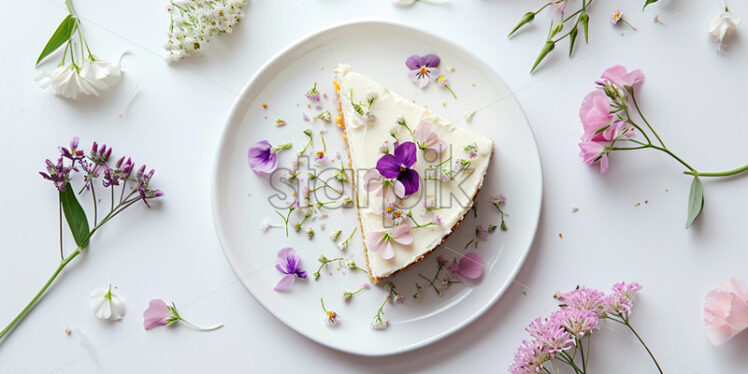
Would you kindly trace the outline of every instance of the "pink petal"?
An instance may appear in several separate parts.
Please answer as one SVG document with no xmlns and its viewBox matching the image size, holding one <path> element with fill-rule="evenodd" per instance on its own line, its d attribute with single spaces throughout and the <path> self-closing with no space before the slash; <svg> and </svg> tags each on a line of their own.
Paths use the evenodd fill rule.
<svg viewBox="0 0 748 374">
<path fill-rule="evenodd" d="M 609 167 L 609 160 L 608 155 L 607 153 L 603 155 L 600 160 L 600 174 L 605 174 L 607 171 Z"/>
<path fill-rule="evenodd" d="M 470 279 L 475 279 L 481 276 L 483 271 L 484 261 L 478 254 L 471 252 L 465 255 L 459 262 L 459 273 L 464 276 Z"/>
<path fill-rule="evenodd" d="M 393 189 L 394 195 L 398 197 L 399 198 L 403 198 L 405 194 L 405 188 L 403 184 L 403 183 L 398 180 L 395 180 L 393 184 Z"/>
<path fill-rule="evenodd" d="M 394 241 L 395 241 L 400 244 L 405 245 L 409 245 L 413 243 L 413 236 L 409 233 L 402 235 L 398 237 L 393 237 Z"/>
<path fill-rule="evenodd" d="M 366 172 L 363 177 L 364 185 L 364 189 L 370 192 L 375 191 L 381 187 L 381 183 L 378 182 L 381 177 L 379 170 L 373 169 Z"/>
<path fill-rule="evenodd" d="M 278 282 L 274 288 L 275 291 L 285 291 L 291 288 L 292 284 L 293 286 L 295 276 L 291 274 L 283 276 L 279 282 Z"/>
<path fill-rule="evenodd" d="M 149 307 L 145 310 L 143 314 L 144 320 L 144 326 L 145 330 L 149 330 L 155 327 L 159 326 L 166 325 L 171 314 L 166 303 L 160 299 L 154 299 L 149 302 Z"/>
<path fill-rule="evenodd" d="M 422 143 L 424 143 L 426 140 L 430 131 L 430 126 L 428 123 L 424 122 L 414 131 L 414 136 L 417 142 Z"/>
<path fill-rule="evenodd" d="M 380 250 L 380 255 L 383 259 L 387 260 L 393 258 L 394 256 L 394 251 L 392 246 L 390 242 L 383 242 L 387 245 L 385 245 L 383 250 L 381 252 Z"/>
<path fill-rule="evenodd" d="M 372 232 L 367 235 L 366 239 L 366 243 L 369 251 L 375 252 L 379 252 L 384 249 L 384 243 L 383 239 L 384 235 L 382 232 Z"/>
<path fill-rule="evenodd" d="M 733 277 L 723 280 L 720 284 L 720 289 L 723 291 L 733 293 L 739 296 L 742 300 L 748 301 L 748 285 L 746 285 L 746 282 L 738 278 Z"/>
</svg>

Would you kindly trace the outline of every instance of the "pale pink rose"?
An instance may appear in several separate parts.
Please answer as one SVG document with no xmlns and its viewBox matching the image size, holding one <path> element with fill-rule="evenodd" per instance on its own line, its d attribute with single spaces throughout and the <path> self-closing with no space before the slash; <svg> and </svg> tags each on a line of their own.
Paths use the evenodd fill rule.
<svg viewBox="0 0 748 374">
<path fill-rule="evenodd" d="M 604 71 L 601 77 L 602 78 L 609 81 L 619 87 L 630 86 L 636 89 L 645 78 L 643 72 L 639 69 L 633 71 L 629 73 L 622 65 L 615 65 Z"/>
<path fill-rule="evenodd" d="M 613 117 L 610 113 L 610 103 L 609 99 L 603 91 L 599 90 L 595 90 L 584 98 L 579 113 L 584 130 L 584 134 L 582 140 L 591 140 L 599 130 L 610 124 Z"/>
<path fill-rule="evenodd" d="M 705 296 L 703 317 L 707 337 L 712 344 L 716 346 L 720 346 L 733 337 L 748 327 L 748 287 L 743 280 L 736 278 L 730 278 L 720 282 L 720 288 L 711 291 Z"/>
</svg>

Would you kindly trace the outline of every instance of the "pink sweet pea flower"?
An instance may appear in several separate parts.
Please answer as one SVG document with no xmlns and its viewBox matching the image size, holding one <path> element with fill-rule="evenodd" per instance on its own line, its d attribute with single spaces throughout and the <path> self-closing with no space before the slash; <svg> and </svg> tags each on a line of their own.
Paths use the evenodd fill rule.
<svg viewBox="0 0 748 374">
<path fill-rule="evenodd" d="M 156 327 L 169 324 L 170 320 L 173 316 L 172 312 L 164 301 L 160 299 L 154 299 L 150 301 L 149 306 L 143 313 L 145 330 L 149 330 Z"/>
<path fill-rule="evenodd" d="M 601 78 L 606 80 L 621 88 L 628 86 L 636 89 L 645 78 L 643 72 L 639 69 L 629 72 L 621 65 L 615 65 L 604 71 Z"/>
<path fill-rule="evenodd" d="M 579 143 L 580 151 L 580 155 L 583 159 L 584 163 L 588 165 L 592 165 L 599 161 L 600 163 L 600 174 L 604 174 L 608 169 L 609 163 L 608 158 L 608 154 L 604 153 L 605 145 L 601 143 L 592 141 L 584 141 Z"/>
<path fill-rule="evenodd" d="M 583 140 L 587 140 L 592 139 L 598 131 L 609 125 L 613 117 L 610 112 L 611 108 L 609 99 L 603 91 L 599 90 L 595 90 L 584 98 L 579 113 L 584 130 Z"/>
<path fill-rule="evenodd" d="M 386 230 L 379 232 L 371 232 L 366 238 L 366 243 L 369 251 L 379 253 L 382 258 L 386 260 L 394 257 L 394 251 L 392 245 L 393 241 L 403 245 L 410 245 L 413 241 L 413 237 L 410 233 L 411 225 L 408 221 L 397 226 L 391 230 Z"/>
<path fill-rule="evenodd" d="M 743 280 L 736 278 L 729 278 L 721 282 L 720 288 L 710 291 L 706 296 L 704 302 L 703 320 L 706 328 L 706 333 L 707 337 L 712 344 L 716 346 L 720 346 L 733 337 L 748 327 L 748 287 Z"/>
<path fill-rule="evenodd" d="M 446 148 L 446 142 L 440 139 L 436 133 L 434 132 L 430 123 L 424 122 L 415 130 L 414 135 L 418 148 L 424 151 L 431 151 L 436 153 L 437 155 L 442 153 Z"/>
</svg>

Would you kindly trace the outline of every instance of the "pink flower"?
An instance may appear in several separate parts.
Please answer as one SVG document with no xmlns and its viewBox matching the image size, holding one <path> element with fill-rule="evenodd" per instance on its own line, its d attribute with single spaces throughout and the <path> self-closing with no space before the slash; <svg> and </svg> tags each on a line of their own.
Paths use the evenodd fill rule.
<svg viewBox="0 0 748 374">
<path fill-rule="evenodd" d="M 561 13 L 564 13 L 567 1 L 568 0 L 557 0 L 553 2 L 552 1 L 552 5 Z"/>
<path fill-rule="evenodd" d="M 446 142 L 440 139 L 436 133 L 434 132 L 430 123 L 424 122 L 415 130 L 414 135 L 417 146 L 422 150 L 435 152 L 437 155 L 442 153 L 446 148 Z"/>
<path fill-rule="evenodd" d="M 405 187 L 402 182 L 396 179 L 388 179 L 383 177 L 377 169 L 372 169 L 363 175 L 364 189 L 369 192 L 376 192 L 377 196 L 383 196 L 386 202 L 393 202 L 397 198 L 401 198 L 405 196 Z"/>
<path fill-rule="evenodd" d="M 706 328 L 707 337 L 712 344 L 716 346 L 720 346 L 733 337 L 748 327 L 748 287 L 743 280 L 736 278 L 730 278 L 720 282 L 720 288 L 710 291 L 706 296 L 704 302 L 703 320 Z"/>
<path fill-rule="evenodd" d="M 605 296 L 603 292 L 585 287 L 580 287 L 572 291 L 562 294 L 558 296 L 559 301 L 560 301 L 568 307 L 572 309 L 587 310 L 592 311 L 599 315 L 605 310 Z"/>
<path fill-rule="evenodd" d="M 557 323 L 564 327 L 571 335 L 581 338 L 595 329 L 599 327 L 599 318 L 598 314 L 590 310 L 579 309 L 567 307 L 564 307 L 551 314 L 549 318 L 553 323 Z"/>
<path fill-rule="evenodd" d="M 476 234 L 483 240 L 487 240 L 488 238 L 488 230 L 482 225 L 477 225 L 476 230 Z"/>
<path fill-rule="evenodd" d="M 592 139 L 598 131 L 609 125 L 613 118 L 610 112 L 611 108 L 609 99 L 603 91 L 599 90 L 595 90 L 584 98 L 579 113 L 584 130 L 584 134 L 582 139 L 587 140 Z"/>
<path fill-rule="evenodd" d="M 635 70 L 629 73 L 622 65 L 615 65 L 604 71 L 601 78 L 606 80 L 614 84 L 619 87 L 624 87 L 628 86 L 636 89 L 645 78 L 645 76 L 640 69 Z"/>
<path fill-rule="evenodd" d="M 406 222 L 397 226 L 391 230 L 386 230 L 379 232 L 371 232 L 366 238 L 366 242 L 367 246 L 370 251 L 379 253 L 382 258 L 386 260 L 394 257 L 394 251 L 392 245 L 393 241 L 403 245 L 410 245 L 413 241 L 413 236 L 410 234 L 411 226 L 410 222 Z"/>
<path fill-rule="evenodd" d="M 149 330 L 155 327 L 161 326 L 169 324 L 174 316 L 168 305 L 162 299 L 154 299 L 150 301 L 149 306 L 143 313 L 145 330 Z"/>
<path fill-rule="evenodd" d="M 520 374 L 541 373 L 543 369 L 543 365 L 548 361 L 551 360 L 551 356 L 542 343 L 536 340 L 531 341 L 523 340 L 522 344 L 515 353 L 513 363 L 509 368 L 509 373 L 514 374 Z"/>
<path fill-rule="evenodd" d="M 599 142 L 591 141 L 584 141 L 579 143 L 580 151 L 580 155 L 583 159 L 584 163 L 591 166 L 599 161 L 600 163 L 600 174 L 603 174 L 607 172 L 609 165 L 608 154 L 605 150 L 605 145 Z"/>
<path fill-rule="evenodd" d="M 544 345 L 545 349 L 553 356 L 558 352 L 564 351 L 574 346 L 574 341 L 571 335 L 567 332 L 565 328 L 556 321 L 548 318 L 537 318 L 525 329 L 528 333 Z"/>
</svg>

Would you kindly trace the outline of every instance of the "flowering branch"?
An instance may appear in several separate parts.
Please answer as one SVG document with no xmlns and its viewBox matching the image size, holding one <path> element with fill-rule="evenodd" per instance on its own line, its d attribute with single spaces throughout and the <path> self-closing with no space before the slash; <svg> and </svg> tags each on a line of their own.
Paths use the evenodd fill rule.
<svg viewBox="0 0 748 374">
<path fill-rule="evenodd" d="M 112 151 L 103 144 L 100 148 L 95 141 L 89 156 L 84 156 L 84 152 L 78 149 L 78 138 L 74 138 L 70 143 L 70 149 L 60 147 L 61 155 L 56 164 L 46 159 L 46 172 L 40 172 L 43 178 L 52 181 L 59 194 L 61 211 L 64 215 L 77 245 L 76 249 L 66 256 L 61 248 L 62 261 L 44 285 L 22 310 L 0 333 L 0 339 L 6 336 L 33 308 L 66 266 L 87 248 L 91 237 L 104 225 L 129 207 L 141 200 L 148 206 L 148 200 L 164 195 L 160 190 L 153 190 L 148 186 L 155 170 L 146 173 L 145 164 L 131 176 L 134 165 L 130 158 L 121 157 L 112 169 L 107 164 Z M 93 191 L 95 179 L 103 175 L 102 185 L 110 190 L 113 199 L 115 186 L 121 186 L 120 199 L 116 204 L 112 200 L 110 211 L 90 229 L 85 212 L 75 196 L 71 182 L 71 172 L 85 171 L 85 186 Z M 131 181 L 133 185 L 127 194 L 124 193 Z M 60 214 L 60 230 L 62 230 L 62 214 Z"/>
<path fill-rule="evenodd" d="M 737 175 L 748 170 L 748 165 L 721 172 L 701 173 L 667 147 L 662 139 L 643 113 L 636 98 L 636 90 L 644 79 L 644 74 L 639 70 L 628 73 L 622 66 L 614 66 L 604 72 L 601 80 L 596 82 L 598 89 L 590 94 L 584 99 L 580 112 L 580 117 L 585 131 L 579 144 L 584 162 L 590 165 L 600 162 L 601 174 L 607 171 L 609 154 L 614 151 L 627 151 L 645 149 L 652 149 L 666 154 L 688 169 L 684 174 L 693 176 L 690 194 L 686 228 L 689 228 L 700 215 L 704 204 L 703 187 L 700 177 L 723 177 Z M 631 114 L 631 102 L 647 128 L 635 121 Z M 636 146 L 620 146 L 615 143 L 631 142 Z M 641 134 L 644 140 L 635 139 L 635 134 Z M 658 143 L 653 142 L 653 137 Z"/>
</svg>

